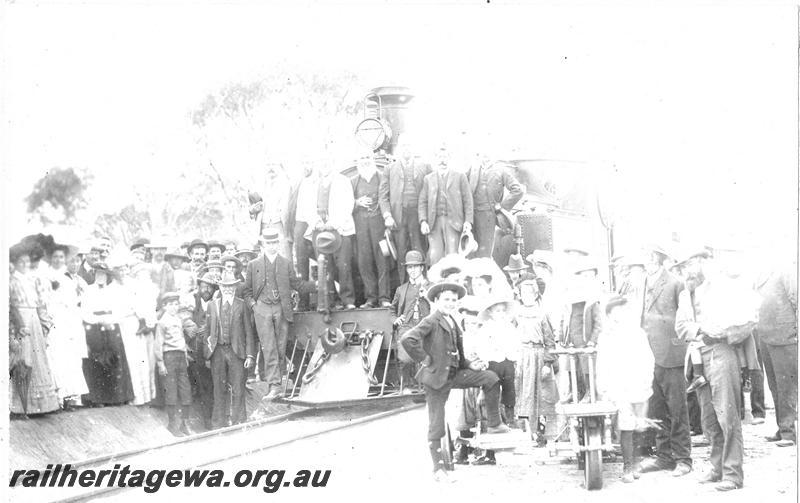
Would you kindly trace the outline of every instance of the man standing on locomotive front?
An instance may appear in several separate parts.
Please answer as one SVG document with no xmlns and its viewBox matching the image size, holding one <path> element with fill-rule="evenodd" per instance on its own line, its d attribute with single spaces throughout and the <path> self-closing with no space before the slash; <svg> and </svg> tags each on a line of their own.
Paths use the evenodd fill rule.
<svg viewBox="0 0 800 503">
<path fill-rule="evenodd" d="M 271 229 L 265 232 L 261 239 L 262 254 L 248 264 L 242 296 L 252 311 L 265 362 L 265 374 L 263 378 L 269 385 L 269 391 L 265 398 L 272 399 L 280 396 L 282 379 L 285 373 L 285 358 L 288 333 L 288 324 L 293 321 L 293 313 L 291 301 L 291 290 L 305 291 L 309 292 L 315 288 L 314 283 L 300 280 L 295 273 L 293 266 L 289 260 L 278 253 L 281 244 L 278 231 Z"/>
<path fill-rule="evenodd" d="M 476 157 L 474 165 L 470 167 L 468 178 L 474 203 L 474 235 L 479 247 L 474 257 L 492 257 L 497 223 L 497 213 L 503 210 L 510 211 L 523 196 L 522 186 L 512 173 L 510 167 L 498 162 L 493 162 L 484 154 L 480 154 Z M 504 198 L 504 188 L 509 192 Z"/>
<path fill-rule="evenodd" d="M 379 191 L 379 197 L 380 207 L 386 227 L 395 231 L 398 257 L 402 257 L 410 250 L 424 251 L 418 211 L 419 195 L 422 191 L 424 179 L 432 170 L 430 165 L 422 162 L 413 156 L 413 151 L 409 141 L 402 135 L 399 146 L 399 158 L 387 166 L 382 173 Z M 398 275 L 401 283 L 405 282 L 406 270 L 402 267 L 398 267 Z"/>
<path fill-rule="evenodd" d="M 458 252 L 458 245 L 461 232 L 472 230 L 473 212 L 473 199 L 469 184 L 465 174 L 451 169 L 449 165 L 450 156 L 446 147 L 442 146 L 437 153 L 436 170 L 424 177 L 422 190 L 419 196 L 418 210 L 421 234 L 428 236 L 429 246 L 429 262 L 431 266 L 445 255 Z"/>
<path fill-rule="evenodd" d="M 499 411 L 500 391 L 499 379 L 495 373 L 487 370 L 489 363 L 478 360 L 468 360 L 464 353 L 461 331 L 453 316 L 457 308 L 458 300 L 466 294 L 465 288 L 458 284 L 444 281 L 431 286 L 427 293 L 427 298 L 433 305 L 433 312 L 405 334 L 400 343 L 412 359 L 422 365 L 416 377 L 424 385 L 429 418 L 428 442 L 433 464 L 435 481 L 444 481 L 448 479 L 441 453 L 441 440 L 445 434 L 445 404 L 452 388 L 480 387 L 484 390 L 488 419 L 488 433 L 506 433 L 510 429 L 502 423 Z"/>
</svg>

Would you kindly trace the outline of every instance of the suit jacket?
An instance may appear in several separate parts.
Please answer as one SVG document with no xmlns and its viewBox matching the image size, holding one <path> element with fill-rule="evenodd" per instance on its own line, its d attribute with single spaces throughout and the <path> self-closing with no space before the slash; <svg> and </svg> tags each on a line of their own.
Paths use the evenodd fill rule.
<svg viewBox="0 0 800 503">
<path fill-rule="evenodd" d="M 403 165 L 399 159 L 392 163 L 382 172 L 379 190 L 379 199 L 380 209 L 383 217 L 391 216 L 399 226 L 402 222 L 403 193 L 405 188 L 405 179 L 403 169 Z M 431 173 L 432 169 L 430 165 L 412 158 L 413 176 L 416 194 L 420 194 L 422 190 L 425 176 Z"/>
<path fill-rule="evenodd" d="M 653 285 L 652 292 L 648 294 L 649 287 L 645 287 L 644 298 L 643 326 L 653 353 L 656 365 L 666 368 L 674 368 L 683 366 L 687 345 L 686 341 L 679 338 L 675 329 L 676 314 L 678 309 L 680 292 L 685 288 L 683 282 L 664 269 Z"/>
<path fill-rule="evenodd" d="M 468 178 L 472 194 L 474 199 L 477 192 L 480 176 L 482 170 L 487 170 L 487 184 L 486 189 L 489 202 L 493 210 L 498 205 L 504 209 L 510 211 L 523 196 L 523 189 L 521 184 L 512 173 L 511 168 L 501 163 L 493 163 L 491 164 L 471 167 L 469 171 Z M 508 189 L 508 195 L 504 199 L 504 189 Z"/>
<path fill-rule="evenodd" d="M 303 281 L 298 278 L 291 263 L 283 256 L 277 255 L 275 265 L 279 299 L 284 317 L 291 323 L 293 319 L 293 311 L 291 301 L 291 291 L 296 290 L 300 293 L 310 293 L 316 289 L 313 282 Z M 267 263 L 266 257 L 263 253 L 248 263 L 242 295 L 248 306 L 252 309 L 266 285 Z"/>
<path fill-rule="evenodd" d="M 462 231 L 464 222 L 473 223 L 473 197 L 466 174 L 449 169 L 444 194 L 451 226 L 458 232 Z M 439 174 L 436 170 L 424 177 L 423 187 L 419 197 L 418 208 L 420 223 L 426 221 L 431 228 L 435 225 L 438 192 L 439 188 Z"/>
<path fill-rule="evenodd" d="M 248 356 L 254 357 L 256 353 L 255 334 L 249 318 L 250 314 L 242 299 L 234 297 L 232 307 L 232 321 L 230 331 L 230 344 L 233 351 L 238 357 L 244 359 Z M 206 334 L 206 359 L 210 359 L 215 349 L 222 330 L 221 320 L 222 304 L 222 298 L 210 301 L 202 334 Z"/>
<path fill-rule="evenodd" d="M 459 369 L 467 368 L 471 362 L 465 358 L 461 330 L 454 320 L 452 328 L 441 313 L 436 311 L 421 320 L 419 324 L 412 328 L 402 336 L 401 341 L 402 346 L 413 360 L 420 363 L 428 356 L 432 357 L 429 365 L 421 367 L 416 377 L 418 381 L 435 389 L 440 389 L 446 384 L 449 375 L 451 339 L 455 338 L 457 349 L 459 353 Z"/>
<path fill-rule="evenodd" d="M 409 282 L 405 282 L 396 289 L 392 304 L 392 311 L 395 317 L 405 316 L 408 311 L 409 319 L 412 312 L 413 306 L 406 305 L 413 296 L 413 290 L 410 288 L 420 289 L 419 285 L 412 286 Z M 419 320 L 429 315 L 431 310 L 429 302 L 422 294 L 419 298 Z M 401 329 L 412 326 L 411 320 L 404 318 Z M 422 286 L 427 289 L 430 283 L 426 278 Z"/>
<path fill-rule="evenodd" d="M 562 320 L 563 325 L 562 334 L 563 332 L 562 343 L 567 344 L 571 343 L 576 347 L 584 347 L 589 341 L 597 345 L 599 335 L 602 331 L 602 316 L 599 301 L 591 301 L 587 300 L 584 305 L 583 324 L 583 334 L 571 334 L 569 328 L 573 304 L 568 304 L 565 310 L 565 315 Z"/>
<path fill-rule="evenodd" d="M 279 176 L 275 182 L 276 186 L 272 186 L 268 187 L 262 197 L 265 208 L 268 204 L 267 199 L 278 199 L 275 207 L 278 213 L 278 217 L 288 240 L 293 239 L 292 229 L 294 212 L 291 211 L 291 203 L 293 188 L 288 179 Z M 260 236 L 265 215 L 265 211 L 261 210 L 255 217 L 254 229 L 257 236 Z"/>
</svg>

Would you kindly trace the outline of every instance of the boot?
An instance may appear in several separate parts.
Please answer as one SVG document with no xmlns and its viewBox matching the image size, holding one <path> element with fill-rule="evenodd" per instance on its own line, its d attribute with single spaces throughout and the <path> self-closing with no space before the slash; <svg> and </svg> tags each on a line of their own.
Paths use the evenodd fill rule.
<svg viewBox="0 0 800 503">
<path fill-rule="evenodd" d="M 446 471 L 445 463 L 442 457 L 441 446 L 441 442 L 438 440 L 434 441 L 429 441 L 429 449 L 433 465 L 433 470 L 435 474 L 441 471 Z"/>
<path fill-rule="evenodd" d="M 181 410 L 182 415 L 179 428 L 182 433 L 186 436 L 189 436 L 195 434 L 189 428 L 188 426 L 190 414 L 190 406 L 184 405 Z"/>
<path fill-rule="evenodd" d="M 633 431 L 623 430 L 620 433 L 620 441 L 623 459 L 623 474 L 621 479 L 625 483 L 631 483 L 638 478 L 638 470 L 634 470 L 634 456 L 633 452 L 634 448 L 633 441 Z"/>
<path fill-rule="evenodd" d="M 180 424 L 177 417 L 177 406 L 167 406 L 167 411 L 169 420 L 167 428 L 170 433 L 177 437 L 183 437 L 184 435 L 180 428 Z"/>
<path fill-rule="evenodd" d="M 518 428 L 518 425 L 514 411 L 514 406 L 504 406 L 505 422 L 510 428 Z"/>
<path fill-rule="evenodd" d="M 468 446 L 463 443 L 458 443 L 456 447 L 456 452 L 453 460 L 454 464 L 466 465 L 469 464 L 468 457 Z"/>
<path fill-rule="evenodd" d="M 632 483 L 636 479 L 632 465 L 629 463 L 623 463 L 623 474 L 621 478 L 622 482 L 627 483 Z"/>
</svg>

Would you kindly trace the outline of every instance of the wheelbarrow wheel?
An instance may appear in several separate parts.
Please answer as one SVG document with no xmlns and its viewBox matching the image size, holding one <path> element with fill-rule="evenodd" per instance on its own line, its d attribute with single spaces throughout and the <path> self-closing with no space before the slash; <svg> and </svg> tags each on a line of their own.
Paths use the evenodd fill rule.
<svg viewBox="0 0 800 503">
<path fill-rule="evenodd" d="M 601 489 L 603 485 L 602 472 L 602 425 L 596 418 L 585 418 L 583 427 L 584 437 L 584 446 L 591 449 L 583 452 L 584 464 L 584 470 L 585 488 L 588 490 L 594 490 Z"/>
<path fill-rule="evenodd" d="M 454 447 L 452 442 L 449 425 L 445 427 L 445 436 L 441 438 L 441 454 L 444 465 L 445 470 L 450 471 L 454 471 L 453 455 L 453 451 Z"/>
</svg>

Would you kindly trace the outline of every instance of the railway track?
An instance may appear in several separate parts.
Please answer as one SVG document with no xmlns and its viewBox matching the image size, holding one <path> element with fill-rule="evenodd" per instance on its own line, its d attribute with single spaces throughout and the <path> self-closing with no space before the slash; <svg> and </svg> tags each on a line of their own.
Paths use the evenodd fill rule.
<svg viewBox="0 0 800 503">
<path fill-rule="evenodd" d="M 186 437 L 156 448 L 138 449 L 71 463 L 72 468 L 80 472 L 84 470 L 110 470 L 128 465 L 131 470 L 188 470 L 206 467 L 241 457 L 313 438 L 382 419 L 424 406 L 424 403 L 413 403 L 399 407 L 390 403 L 376 403 L 331 409 L 301 409 L 262 420 Z M 90 501 L 99 498 L 106 499 L 127 490 L 142 491 L 142 488 L 98 487 L 22 487 L 19 482 L 9 490 L 9 501 L 24 501 L 33 503 L 72 502 Z"/>
</svg>

